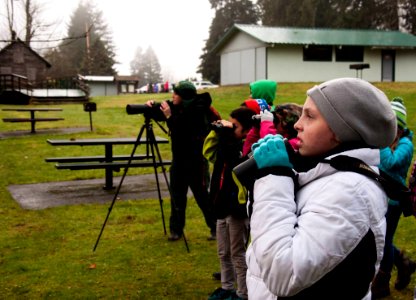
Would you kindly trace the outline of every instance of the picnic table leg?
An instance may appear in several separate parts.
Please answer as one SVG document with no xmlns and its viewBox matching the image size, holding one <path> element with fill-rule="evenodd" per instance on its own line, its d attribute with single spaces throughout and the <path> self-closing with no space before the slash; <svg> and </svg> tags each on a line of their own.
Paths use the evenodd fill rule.
<svg viewBox="0 0 416 300">
<path fill-rule="evenodd" d="M 31 119 L 31 133 L 35 133 L 35 122 L 36 124 L 35 117 L 35 113 L 34 111 L 30 111 Z"/>
<path fill-rule="evenodd" d="M 105 185 L 103 188 L 107 190 L 108 189 L 113 189 L 113 169 L 110 167 L 106 167 L 105 170 Z M 112 145 L 110 144 L 106 144 L 105 147 L 105 161 L 108 162 L 112 162 L 112 155 L 113 157 L 112 149 Z"/>
</svg>

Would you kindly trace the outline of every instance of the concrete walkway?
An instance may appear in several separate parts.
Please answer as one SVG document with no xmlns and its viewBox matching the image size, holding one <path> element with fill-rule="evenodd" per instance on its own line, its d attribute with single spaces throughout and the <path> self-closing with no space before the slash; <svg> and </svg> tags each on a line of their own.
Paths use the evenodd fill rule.
<svg viewBox="0 0 416 300">
<path fill-rule="evenodd" d="M 95 203 L 110 203 L 113 199 L 121 179 L 121 177 L 114 177 L 114 184 L 115 188 L 111 190 L 103 190 L 104 179 L 82 180 L 17 185 L 10 185 L 7 187 L 14 200 L 24 209 L 36 210 L 65 205 L 69 205 Z M 145 175 L 129 176 L 125 177 L 116 201 L 146 199 L 158 199 L 157 185 L 154 173 Z M 163 200 L 170 200 L 165 179 L 161 172 L 158 175 L 162 197 Z M 166 174 L 169 181 L 169 173 Z"/>
<path fill-rule="evenodd" d="M 37 129 L 36 127 L 36 133 L 31 133 L 30 128 L 30 123 L 28 123 L 28 130 L 22 130 L 8 131 L 0 132 L 0 139 L 32 135 L 51 134 L 62 134 L 75 133 L 91 131 L 89 127 L 85 127 L 63 128 L 59 128 L 41 129 Z"/>
</svg>

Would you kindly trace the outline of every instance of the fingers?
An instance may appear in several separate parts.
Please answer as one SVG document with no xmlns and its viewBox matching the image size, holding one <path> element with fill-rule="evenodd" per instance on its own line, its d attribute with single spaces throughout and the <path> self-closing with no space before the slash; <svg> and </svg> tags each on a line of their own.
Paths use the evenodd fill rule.
<svg viewBox="0 0 416 300">
<path fill-rule="evenodd" d="M 146 103 L 147 106 L 152 107 L 154 105 L 155 101 L 153 100 L 148 100 Z"/>
</svg>

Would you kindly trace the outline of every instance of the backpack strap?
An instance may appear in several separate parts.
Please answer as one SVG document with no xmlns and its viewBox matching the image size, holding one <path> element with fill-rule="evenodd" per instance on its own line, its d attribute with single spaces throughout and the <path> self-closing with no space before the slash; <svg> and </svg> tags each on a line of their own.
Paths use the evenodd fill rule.
<svg viewBox="0 0 416 300">
<path fill-rule="evenodd" d="M 413 208 L 410 196 L 411 196 L 411 190 L 406 186 L 396 180 L 381 170 L 380 169 L 380 174 L 377 173 L 363 161 L 357 158 L 352 157 L 343 155 L 339 155 L 329 160 L 326 159 L 321 162 L 328 163 L 332 167 L 340 171 L 346 171 L 355 172 L 366 176 L 378 182 L 383 188 L 389 198 L 394 200 L 399 201 L 402 210 L 405 217 L 413 215 Z"/>
</svg>

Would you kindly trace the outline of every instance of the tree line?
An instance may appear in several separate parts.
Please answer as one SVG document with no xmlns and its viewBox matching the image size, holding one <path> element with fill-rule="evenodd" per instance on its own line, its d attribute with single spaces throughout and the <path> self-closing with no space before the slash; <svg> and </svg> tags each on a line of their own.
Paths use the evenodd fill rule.
<svg viewBox="0 0 416 300">
<path fill-rule="evenodd" d="M 235 24 L 259 24 L 269 26 L 316 28 L 400 30 L 416 35 L 416 0 L 256 0 L 209 0 L 211 7 L 215 12 L 214 17 L 209 28 L 209 36 L 200 56 L 200 64 L 197 68 L 197 72 L 201 74 L 203 78 L 216 83 L 220 82 L 220 57 L 211 51 L 229 29 Z M 100 11 L 89 1 L 81 1 L 71 16 L 66 35 L 58 46 L 47 51 L 44 56 L 51 64 L 50 76 L 55 78 L 73 76 L 77 74 L 108 75 L 115 75 L 115 49 L 109 29 Z M 19 2 L 25 16 L 25 35 L 21 38 L 29 45 L 40 32 L 48 29 L 52 25 L 40 22 L 39 18 L 40 8 L 35 0 L 4 0 L 6 4 L 6 11 L 8 22 L 8 30 L 11 39 L 15 38 L 16 33 L 13 27 L 14 7 L 12 2 Z M 131 74 L 140 76 L 143 83 L 162 81 L 160 64 L 151 46 L 144 51 L 139 46 L 130 64 Z"/>
</svg>

